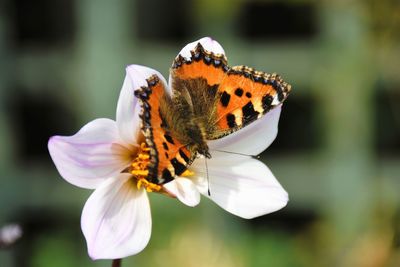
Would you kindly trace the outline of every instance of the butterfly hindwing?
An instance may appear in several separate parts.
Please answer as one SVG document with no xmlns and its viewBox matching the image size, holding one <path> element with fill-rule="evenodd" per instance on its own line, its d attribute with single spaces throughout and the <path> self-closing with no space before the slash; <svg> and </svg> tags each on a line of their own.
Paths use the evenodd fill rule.
<svg viewBox="0 0 400 267">
<path fill-rule="evenodd" d="M 164 85 L 155 74 L 147 79 L 148 86 L 135 91 L 135 95 L 141 100 L 142 112 L 140 116 L 142 120 L 142 131 L 144 135 L 146 143 L 150 150 L 150 158 L 148 181 L 157 184 L 163 184 L 173 180 L 174 177 L 183 173 L 190 162 L 191 155 L 188 149 L 170 132 L 169 125 L 172 122 L 167 121 L 168 117 L 162 111 L 168 109 L 171 102 L 170 97 L 166 91 Z"/>
</svg>

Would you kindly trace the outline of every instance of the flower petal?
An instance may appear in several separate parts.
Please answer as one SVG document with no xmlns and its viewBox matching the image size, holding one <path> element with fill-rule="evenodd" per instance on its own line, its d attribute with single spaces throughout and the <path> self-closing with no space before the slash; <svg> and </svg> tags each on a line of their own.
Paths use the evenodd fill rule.
<svg viewBox="0 0 400 267">
<path fill-rule="evenodd" d="M 83 127 L 74 136 L 55 136 L 51 137 L 48 143 L 48 148 L 52 159 L 62 177 L 70 183 L 83 188 L 96 188 L 106 178 L 116 175 L 129 165 L 131 152 L 128 148 L 121 144 L 116 124 L 115 122 L 109 119 L 97 119 L 90 122 Z"/>
<path fill-rule="evenodd" d="M 203 47 L 203 48 L 209 52 L 213 52 L 215 54 L 225 54 L 224 50 L 220 44 L 216 41 L 209 37 L 204 37 L 196 41 L 190 43 L 185 46 L 179 53 L 181 56 L 187 59 L 190 59 L 191 55 L 191 53 L 190 53 L 197 45 L 199 42 Z"/>
<path fill-rule="evenodd" d="M 148 243 L 151 235 L 151 216 L 150 207 L 147 194 L 143 189 L 138 190 L 133 182 L 131 182 L 131 175 L 127 174 L 121 174 L 117 177 L 110 178 L 106 181 L 90 196 L 85 205 L 82 213 L 81 224 L 82 230 L 87 242 L 89 256 L 93 259 L 112 259 L 121 258 L 136 254 L 143 250 Z"/>
<path fill-rule="evenodd" d="M 282 187 L 268 168 L 268 167 L 261 162 L 250 157 L 221 153 L 212 153 L 213 159 L 207 160 L 209 181 L 207 181 L 207 175 L 204 160 L 199 160 L 195 161 L 191 168 L 198 176 L 194 180 L 198 187 L 200 192 L 211 199 L 224 209 L 231 213 L 241 217 L 249 219 L 276 211 L 286 206 L 288 199 L 288 194 Z M 210 189 L 210 196 L 206 193 Z"/>
<path fill-rule="evenodd" d="M 182 177 L 177 177 L 172 181 L 166 184 L 164 184 L 164 188 L 170 193 L 171 193 L 177 197 L 180 201 L 186 205 L 193 207 L 199 204 L 200 200 L 200 194 L 195 184 L 190 180 L 186 178 Z"/>
<path fill-rule="evenodd" d="M 140 120 L 139 116 L 141 108 L 137 99 L 134 95 L 134 91 L 141 88 L 143 86 L 147 86 L 147 82 L 146 79 L 153 75 L 157 75 L 164 84 L 167 85 L 165 78 L 156 70 L 146 67 L 138 65 L 131 65 L 126 68 L 126 76 L 119 97 L 117 108 L 116 120 L 121 138 L 128 144 L 136 144 L 137 136 L 140 131 Z"/>
<path fill-rule="evenodd" d="M 281 111 L 281 106 L 278 106 L 270 111 L 262 117 L 254 122 L 238 131 L 219 139 L 210 141 L 207 143 L 210 149 L 211 150 L 215 150 L 239 153 L 249 155 L 258 155 L 268 147 L 269 147 L 276 137 L 278 132 L 278 124 Z"/>
</svg>

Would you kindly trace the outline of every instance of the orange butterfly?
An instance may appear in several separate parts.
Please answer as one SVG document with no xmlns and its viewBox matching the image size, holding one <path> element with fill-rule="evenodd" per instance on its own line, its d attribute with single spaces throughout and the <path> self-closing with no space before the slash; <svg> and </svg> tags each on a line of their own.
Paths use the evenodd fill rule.
<svg viewBox="0 0 400 267">
<path fill-rule="evenodd" d="M 135 96 L 141 100 L 142 112 L 140 116 L 142 120 L 142 129 L 149 149 L 150 161 L 146 180 L 155 184 L 165 184 L 186 171 L 189 166 L 199 153 L 209 159 L 211 156 L 207 142 L 213 140 L 221 138 L 241 129 L 260 118 L 268 112 L 278 106 L 286 99 L 290 92 L 291 86 L 282 80 L 279 75 L 257 71 L 246 66 L 240 66 L 228 67 L 226 56 L 208 51 L 199 42 L 186 58 L 179 54 L 173 62 L 170 72 L 170 77 L 172 93 L 168 92 L 164 84 L 157 75 L 153 75 L 147 79 L 147 85 L 135 91 Z"/>
</svg>

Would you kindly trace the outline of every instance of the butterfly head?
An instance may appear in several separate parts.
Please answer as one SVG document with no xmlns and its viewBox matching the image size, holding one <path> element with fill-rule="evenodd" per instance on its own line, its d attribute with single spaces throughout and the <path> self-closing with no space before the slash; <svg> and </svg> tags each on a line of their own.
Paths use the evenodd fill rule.
<svg viewBox="0 0 400 267">
<path fill-rule="evenodd" d="M 211 155 L 207 147 L 207 150 L 199 151 L 199 153 L 203 155 L 207 158 L 210 159 L 211 157 Z"/>
<path fill-rule="evenodd" d="M 198 144 L 195 144 L 190 148 L 198 154 L 202 155 L 206 158 L 210 159 L 211 157 L 211 153 L 210 155 L 209 149 L 206 143 L 202 143 Z"/>
</svg>

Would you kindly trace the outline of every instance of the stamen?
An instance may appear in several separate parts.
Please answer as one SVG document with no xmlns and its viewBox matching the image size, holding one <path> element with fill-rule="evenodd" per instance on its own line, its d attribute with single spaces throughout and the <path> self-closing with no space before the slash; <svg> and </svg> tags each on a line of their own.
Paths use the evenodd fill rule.
<svg viewBox="0 0 400 267">
<path fill-rule="evenodd" d="M 150 162 L 150 157 L 149 153 L 150 149 L 144 142 L 142 143 L 141 143 L 139 152 L 136 157 L 131 164 L 131 167 L 130 172 L 134 177 L 136 181 L 136 185 L 139 190 L 142 186 L 147 192 L 158 192 L 162 190 L 162 186 L 149 182 L 147 179 L 149 173 L 148 166 Z"/>
<path fill-rule="evenodd" d="M 148 170 L 132 170 L 131 173 L 136 176 L 142 176 L 147 177 L 148 173 Z"/>
<path fill-rule="evenodd" d="M 171 196 L 167 191 L 162 188 L 164 186 L 153 183 L 148 180 L 149 170 L 148 168 L 150 163 L 150 149 L 144 142 L 140 144 L 140 148 L 135 158 L 132 162 L 129 171 L 133 176 L 133 182 L 136 182 L 136 186 L 138 189 L 143 188 L 148 192 L 157 192 L 165 194 Z M 186 177 L 193 176 L 195 173 L 187 169 L 180 175 Z"/>
<path fill-rule="evenodd" d="M 148 192 L 154 192 L 152 191 L 159 192 L 162 188 L 162 186 L 152 183 L 143 178 L 142 178 L 138 180 L 137 185 L 138 190 L 139 189 L 143 186 L 146 190 Z"/>
<path fill-rule="evenodd" d="M 144 151 L 150 151 L 150 148 L 146 146 L 148 145 L 144 142 L 142 142 L 140 148 L 141 146 L 141 150 Z"/>
<path fill-rule="evenodd" d="M 188 169 L 187 169 L 180 175 L 183 176 L 187 177 L 190 176 L 194 176 L 192 175 L 196 174 Z"/>
<path fill-rule="evenodd" d="M 139 159 L 144 160 L 148 160 L 150 158 L 149 154 L 141 154 L 143 153 L 139 154 L 138 158 L 139 156 Z"/>
</svg>

